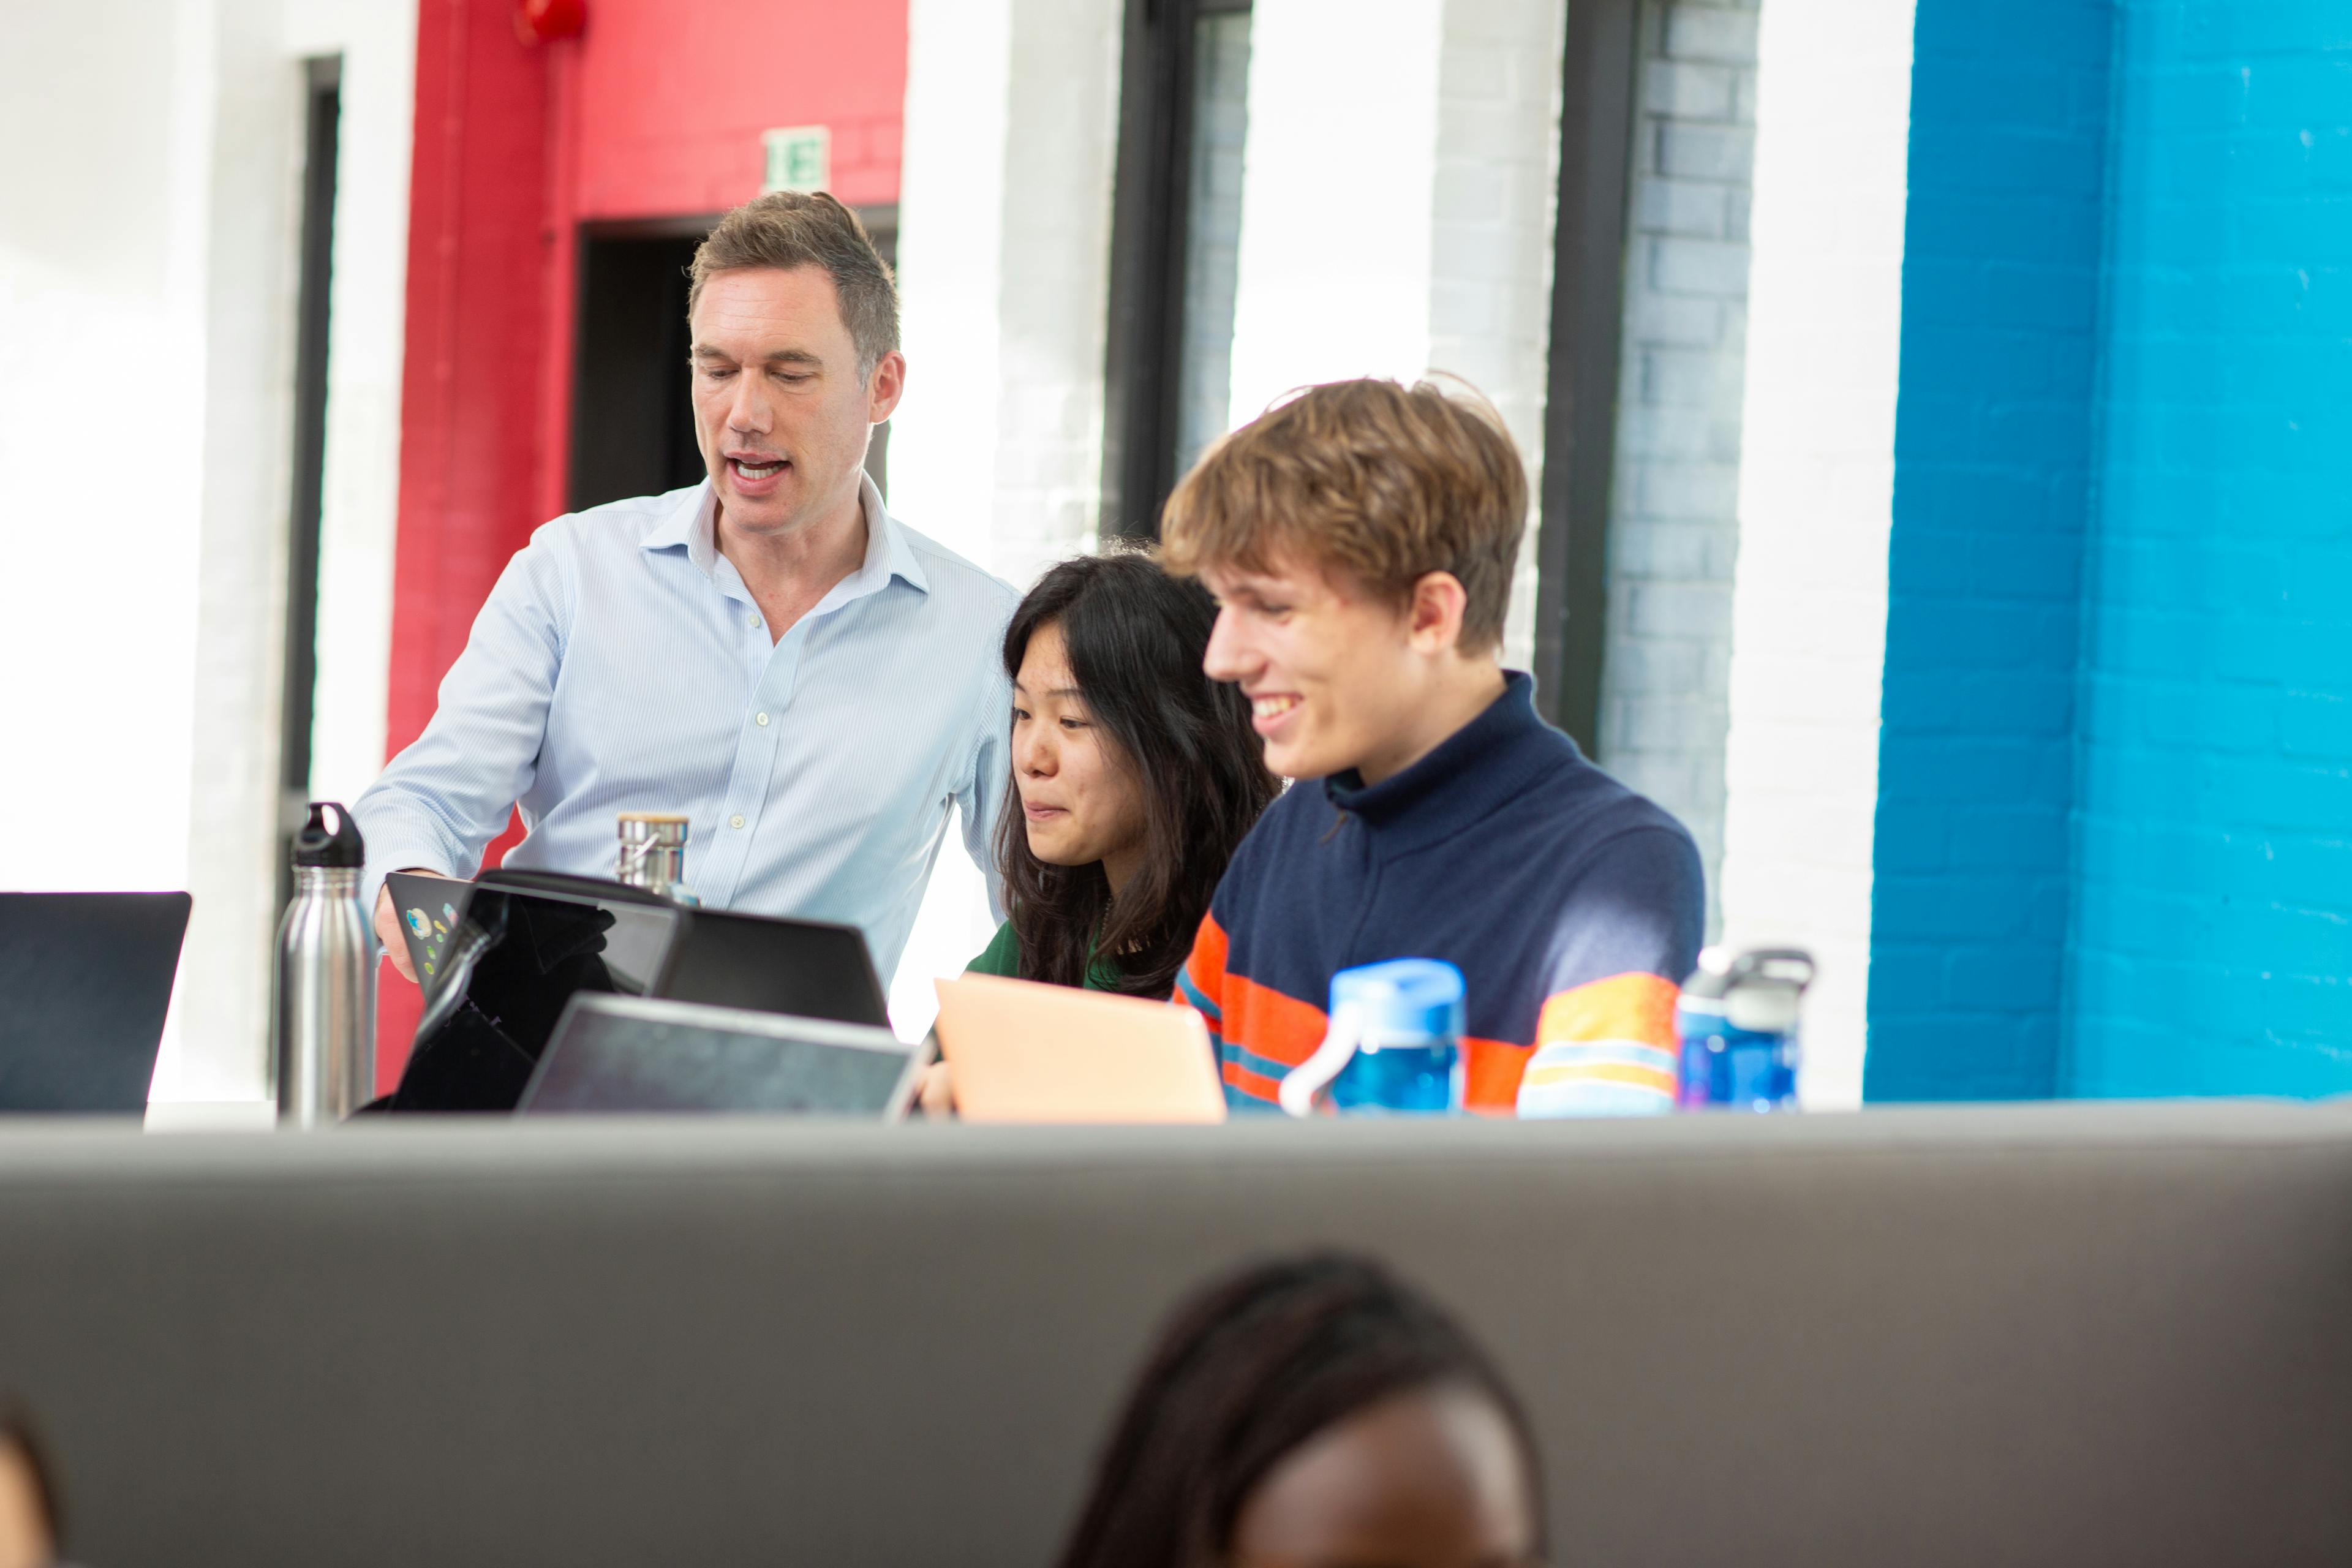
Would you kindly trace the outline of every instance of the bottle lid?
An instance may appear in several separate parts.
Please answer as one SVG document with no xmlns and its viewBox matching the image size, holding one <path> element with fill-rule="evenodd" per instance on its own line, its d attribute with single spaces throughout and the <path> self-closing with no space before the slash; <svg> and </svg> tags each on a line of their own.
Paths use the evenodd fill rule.
<svg viewBox="0 0 2352 1568">
<path fill-rule="evenodd" d="M 293 862 L 297 867 L 358 869 L 364 865 L 365 852 L 363 837 L 346 808 L 337 802 L 311 802 L 307 823 L 294 839 Z M 333 826 L 328 825 L 328 813 L 333 813 Z"/>
<path fill-rule="evenodd" d="M 624 812 L 616 815 L 617 837 L 625 842 L 647 842 L 681 845 L 687 842 L 690 817 L 683 814 L 647 812 Z"/>
<path fill-rule="evenodd" d="M 1460 1037 L 1465 1026 L 1465 981 L 1459 969 L 1448 962 L 1424 959 L 1401 959 L 1339 971 L 1331 977 L 1329 1014 L 1351 1013 L 1366 1037 Z"/>
<path fill-rule="evenodd" d="M 1816 964 L 1808 952 L 1796 948 L 1739 948 L 1717 945 L 1704 948 L 1698 955 L 1696 970 L 1682 983 L 1683 994 L 1693 998 L 1716 999 L 1730 997 L 1748 986 L 1758 984 L 1785 988 L 1801 995 L 1815 976 Z"/>
</svg>

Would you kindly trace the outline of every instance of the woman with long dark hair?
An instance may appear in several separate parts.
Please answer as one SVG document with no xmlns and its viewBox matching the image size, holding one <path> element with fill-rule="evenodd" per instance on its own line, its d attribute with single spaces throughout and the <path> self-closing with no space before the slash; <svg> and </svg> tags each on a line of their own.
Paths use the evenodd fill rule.
<svg viewBox="0 0 2352 1568">
<path fill-rule="evenodd" d="M 1543 1561 L 1547 1531 L 1542 1468 L 1528 1415 L 1490 1360 L 1444 1310 L 1369 1259 L 1342 1253 L 1273 1259 L 1212 1284 L 1180 1307 L 1164 1329 L 1099 1454 L 1091 1488 L 1060 1557 L 1058 1568 L 1179 1568 L 1379 1563 L 1401 1568 L 1517 1567 Z"/>
<path fill-rule="evenodd" d="M 1013 783 L 995 837 L 1010 916 L 971 971 L 1153 997 L 1169 997 L 1214 889 L 1235 847 L 1278 790 L 1240 690 L 1206 677 L 1202 665 L 1216 613 L 1212 598 L 1193 582 L 1170 577 L 1147 555 L 1130 553 L 1072 558 L 1047 571 L 1019 605 L 1003 637 L 1003 665 L 1014 682 L 1012 742 Z"/>
</svg>

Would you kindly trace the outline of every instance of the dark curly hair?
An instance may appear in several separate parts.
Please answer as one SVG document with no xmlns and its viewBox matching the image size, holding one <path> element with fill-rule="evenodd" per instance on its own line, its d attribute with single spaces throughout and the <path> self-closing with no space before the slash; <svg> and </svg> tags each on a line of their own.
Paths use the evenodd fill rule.
<svg viewBox="0 0 2352 1568">
<path fill-rule="evenodd" d="M 1486 1356 L 1445 1312 L 1370 1259 L 1343 1253 L 1319 1253 L 1265 1262 L 1213 1283 L 1181 1305 L 1166 1325 L 1098 1458 L 1092 1487 L 1058 1562 L 1058 1568 L 1200 1568 L 1228 1561 L 1241 1512 L 1252 1493 L 1285 1457 L 1345 1418 L 1394 1394 L 1442 1386 L 1465 1387 L 1493 1404 L 1518 1441 L 1538 1559 L 1547 1537 L 1539 1452 L 1524 1410 Z"/>
<path fill-rule="evenodd" d="M 1117 970 L 1121 992 L 1167 997 L 1234 850 L 1279 790 L 1252 727 L 1248 702 L 1236 687 L 1209 679 L 1202 667 L 1216 612 L 1211 597 L 1196 584 L 1167 575 L 1147 554 L 1129 552 L 1068 559 L 1047 571 L 1019 605 L 1004 635 L 1006 673 L 1016 680 L 1031 638 L 1044 626 L 1058 626 L 1073 677 L 1088 710 L 1140 788 L 1145 806 L 1147 853 L 1122 897 L 1114 902 L 1099 863 L 1066 868 L 1043 863 L 1031 851 L 1017 787 L 1007 792 L 994 847 L 1020 951 L 1020 978 L 1073 986 L 1082 985 L 1092 953 Z"/>
</svg>

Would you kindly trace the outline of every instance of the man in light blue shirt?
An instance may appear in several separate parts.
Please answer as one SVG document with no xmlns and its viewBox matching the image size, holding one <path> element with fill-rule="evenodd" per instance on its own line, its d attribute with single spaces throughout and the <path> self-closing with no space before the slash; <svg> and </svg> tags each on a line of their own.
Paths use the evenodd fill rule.
<svg viewBox="0 0 2352 1568">
<path fill-rule="evenodd" d="M 602 506 L 544 524 L 502 573 L 441 689 L 435 719 L 352 806 L 370 851 L 365 888 L 404 867 L 468 877 L 518 803 L 529 831 L 505 865 L 610 877 L 618 812 L 669 810 L 690 817 L 686 882 L 707 905 L 856 924 L 886 980 L 895 968 L 920 901 L 950 805 L 961 807 L 967 850 L 996 886 L 988 845 L 1006 784 L 1009 695 L 999 644 L 1017 596 L 1009 586 L 890 517 L 862 468 L 871 427 L 889 416 L 904 387 L 895 286 L 856 217 L 830 196 L 778 192 L 730 213 L 695 256 L 688 305 L 697 434 L 709 478 L 692 489 Z M 414 980 L 388 898 L 375 892 L 375 930 L 396 966 Z"/>
</svg>

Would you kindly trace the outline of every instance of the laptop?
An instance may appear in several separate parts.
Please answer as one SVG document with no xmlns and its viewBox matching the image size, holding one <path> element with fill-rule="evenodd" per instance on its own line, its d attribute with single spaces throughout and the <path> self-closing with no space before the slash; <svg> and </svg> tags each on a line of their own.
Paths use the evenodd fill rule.
<svg viewBox="0 0 2352 1568">
<path fill-rule="evenodd" d="M 0 893 L 0 1110 L 137 1115 L 146 1104 L 192 901 L 186 892 L 157 893 Z"/>
<path fill-rule="evenodd" d="M 902 1043 L 887 1029 L 659 999 L 581 993 L 569 1003 L 517 1108 L 520 1115 L 653 1113 L 767 1113 L 897 1121 L 904 1117 L 917 1092 L 929 1051 Z"/>
<path fill-rule="evenodd" d="M 994 976 L 969 974 L 935 982 L 940 1004 L 936 1026 L 939 1051 L 951 1068 L 958 1114 L 968 1121 L 1220 1122 L 1227 1112 L 1221 1074 L 1202 1018 L 1192 1009 L 1165 1003 Z"/>
<path fill-rule="evenodd" d="M 401 1086 L 380 1108 L 392 1110 L 500 1111 L 514 1110 L 569 1002 L 577 994 L 638 995 L 802 1016 L 875 1027 L 887 1026 L 887 999 L 856 928 L 693 908 L 618 882 L 549 872 L 499 869 L 466 884 L 399 872 L 386 880 L 426 999 Z"/>
</svg>

